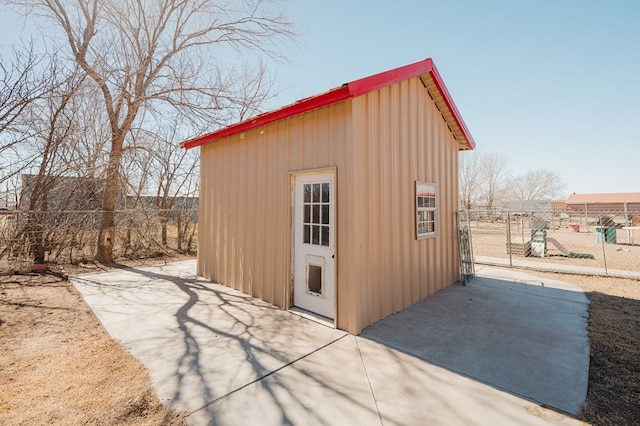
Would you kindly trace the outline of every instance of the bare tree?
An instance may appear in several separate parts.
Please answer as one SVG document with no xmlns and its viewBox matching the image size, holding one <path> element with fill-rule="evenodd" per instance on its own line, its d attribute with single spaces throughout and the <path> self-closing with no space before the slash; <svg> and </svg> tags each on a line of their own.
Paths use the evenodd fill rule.
<svg viewBox="0 0 640 426">
<path fill-rule="evenodd" d="M 503 191 L 508 175 L 508 162 L 506 158 L 503 154 L 496 152 L 490 152 L 483 154 L 481 161 L 481 169 L 484 193 L 483 197 L 489 210 L 493 209 L 499 195 Z"/>
<path fill-rule="evenodd" d="M 63 152 L 62 147 L 75 124 L 72 111 L 69 107 L 70 102 L 81 82 L 71 77 L 59 93 L 53 93 L 45 99 L 41 108 L 33 108 L 31 120 L 34 137 L 42 142 L 37 171 L 34 181 L 30 188 L 27 210 L 35 213 L 29 214 L 28 229 L 35 262 L 44 262 L 45 254 L 43 217 L 41 213 L 48 210 L 49 204 L 49 195 L 51 188 L 56 186 L 55 177 L 64 174 L 64 169 L 60 170 L 59 167 L 65 167 L 64 162 L 58 161 Z M 38 129 L 39 121 L 45 125 Z"/>
<path fill-rule="evenodd" d="M 168 246 L 168 223 L 176 224 L 178 251 L 182 251 L 184 245 L 189 251 L 189 231 L 194 229 L 193 210 L 195 206 L 193 202 L 197 192 L 199 158 L 196 152 L 180 148 L 179 142 L 184 139 L 177 130 L 181 117 L 166 118 L 167 122 L 160 125 L 154 133 L 146 132 L 136 132 L 136 138 L 139 142 L 137 149 L 128 151 L 125 156 L 124 168 L 126 172 L 121 174 L 121 181 L 127 185 L 127 194 L 132 194 L 128 199 L 128 207 L 137 209 L 123 220 L 127 223 L 126 250 L 131 242 L 131 232 L 137 233 L 141 231 L 139 226 L 136 227 L 132 220 L 135 215 L 144 216 L 145 222 L 160 223 L 161 230 L 160 243 L 162 250 Z M 152 245 L 156 242 L 148 231 L 146 238 Z"/>
<path fill-rule="evenodd" d="M 459 158 L 459 189 L 460 209 L 469 210 L 475 207 L 481 195 L 482 181 L 481 173 L 480 154 L 476 151 L 462 153 Z"/>
<path fill-rule="evenodd" d="M 511 196 L 517 200 L 540 200 L 553 198 L 561 194 L 559 193 L 566 188 L 566 184 L 560 175 L 550 170 L 542 168 L 530 170 L 523 174 L 514 178 L 509 184 Z"/>
<path fill-rule="evenodd" d="M 26 167 L 34 161 L 35 157 L 24 154 L 21 150 L 21 145 L 25 140 L 25 135 L 20 129 L 22 120 L 28 112 L 28 108 L 35 102 L 44 97 L 54 89 L 55 84 L 53 80 L 54 74 L 51 62 L 46 64 L 43 58 L 38 56 L 34 52 L 31 44 L 23 49 L 14 48 L 9 58 L 0 56 L 0 183 L 8 184 L 7 180 L 16 177 L 22 168 Z"/>
<path fill-rule="evenodd" d="M 155 158 L 154 177 L 157 189 L 156 194 L 156 206 L 161 212 L 161 241 L 163 245 L 167 246 L 167 224 L 171 215 L 176 213 L 172 210 L 177 207 L 177 203 L 181 196 L 193 195 L 196 173 L 198 169 L 198 159 L 189 151 L 180 148 L 173 138 L 169 138 L 156 140 Z M 181 242 L 178 237 L 179 246 Z"/>
<path fill-rule="evenodd" d="M 102 95 L 111 134 L 102 207 L 103 211 L 98 239 L 96 258 L 105 263 L 113 262 L 115 231 L 114 213 L 120 166 L 130 132 L 139 118 L 140 111 L 147 108 L 160 111 L 167 106 L 186 112 L 185 116 L 206 120 L 213 126 L 225 124 L 240 111 L 247 111 L 246 99 L 261 99 L 268 88 L 258 79 L 249 97 L 242 86 L 243 78 L 233 71 L 226 71 L 218 60 L 248 51 L 277 56 L 278 43 L 293 36 L 291 23 L 277 10 L 272 10 L 266 0 L 244 0 L 213 2 L 206 0 L 9 0 L 10 3 L 27 6 L 27 10 L 47 19 L 62 31 L 70 57 L 94 83 Z"/>
<path fill-rule="evenodd" d="M 478 206 L 481 201 L 490 209 L 494 207 L 494 205 L 504 188 L 509 173 L 507 159 L 503 154 L 496 152 L 486 152 L 475 150 L 476 151 L 462 153 L 460 157 L 459 166 L 459 180 L 460 184 L 459 195 L 461 208 L 468 210 Z"/>
<path fill-rule="evenodd" d="M 71 220 L 70 216 L 49 213 L 65 211 L 88 198 L 86 190 L 91 188 L 83 178 L 87 168 L 79 166 L 72 169 L 74 158 L 78 157 L 77 141 L 84 137 L 85 131 L 81 126 L 85 122 L 81 118 L 83 96 L 79 96 L 83 87 L 84 76 L 75 70 L 68 70 L 55 66 L 55 61 L 51 61 L 52 67 L 41 70 L 50 76 L 48 93 L 29 103 L 13 121 L 11 132 L 21 135 L 19 144 L 14 145 L 17 154 L 30 159 L 27 163 L 10 164 L 9 169 L 12 174 L 22 173 L 20 183 L 19 208 L 25 212 L 23 226 L 16 229 L 14 240 L 19 242 L 31 254 L 34 261 L 39 263 L 44 261 L 46 252 L 52 250 L 54 246 L 64 247 L 62 240 L 71 235 L 69 226 L 59 226 Z"/>
</svg>

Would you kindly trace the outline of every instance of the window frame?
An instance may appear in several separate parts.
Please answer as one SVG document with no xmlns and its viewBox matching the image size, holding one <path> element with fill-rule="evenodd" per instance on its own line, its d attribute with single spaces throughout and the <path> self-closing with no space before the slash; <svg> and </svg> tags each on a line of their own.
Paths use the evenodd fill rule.
<svg viewBox="0 0 640 426">
<path fill-rule="evenodd" d="M 302 244 L 312 245 L 320 247 L 331 247 L 332 243 L 331 238 L 331 227 L 334 226 L 331 222 L 331 191 L 335 190 L 333 189 L 330 181 L 306 182 L 302 183 L 303 187 L 302 212 Z M 314 186 L 319 185 L 319 198 L 316 202 L 314 198 Z M 304 188 L 310 185 L 309 201 L 304 200 L 305 195 Z M 314 207 L 318 208 L 318 222 L 314 222 Z M 314 242 L 314 228 L 318 228 L 318 243 Z M 305 207 L 309 207 L 309 222 L 306 221 L 305 211 Z M 326 194 L 328 199 L 325 200 L 324 185 L 328 185 L 329 192 Z M 324 233 L 325 229 L 328 237 L 325 239 Z M 309 226 L 309 233 L 304 229 Z M 325 206 L 328 213 L 325 216 Z M 308 241 L 304 238 L 308 237 Z"/>
<path fill-rule="evenodd" d="M 438 216 L 437 212 L 438 206 L 438 187 L 435 183 L 423 181 L 415 181 L 415 185 L 414 189 L 415 193 L 414 199 L 415 203 L 415 235 L 417 240 L 436 237 L 438 234 Z M 419 195 L 421 187 L 427 187 L 423 189 L 433 189 L 433 196 Z M 421 220 L 421 212 L 432 212 L 433 216 L 433 220 Z M 420 231 L 425 228 L 420 224 L 428 224 L 433 222 L 433 231 Z M 426 205 L 429 198 L 433 200 L 433 205 Z"/>
</svg>

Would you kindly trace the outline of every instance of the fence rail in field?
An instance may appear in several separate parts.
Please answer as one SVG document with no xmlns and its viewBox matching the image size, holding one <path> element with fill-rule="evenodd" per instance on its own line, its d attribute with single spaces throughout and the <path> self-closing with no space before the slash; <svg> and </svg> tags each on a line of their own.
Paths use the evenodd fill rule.
<svg viewBox="0 0 640 426">
<path fill-rule="evenodd" d="M 640 211 L 600 210 L 586 210 L 579 212 L 569 213 L 562 211 L 537 211 L 533 212 L 501 210 L 472 210 L 464 212 L 472 236 L 474 256 L 476 263 L 492 264 L 595 275 L 619 276 L 640 279 Z"/>
<path fill-rule="evenodd" d="M 55 262 L 68 264 L 90 259 L 95 255 L 97 239 L 102 211 L 12 211 L 2 210 L 0 214 L 0 270 L 18 268 L 29 265 L 35 261 Z M 167 210 L 147 208 L 115 211 L 116 239 L 114 247 L 116 258 L 143 258 L 175 251 L 193 254 L 197 248 L 197 227 L 198 213 L 197 209 L 175 209 Z"/>
</svg>

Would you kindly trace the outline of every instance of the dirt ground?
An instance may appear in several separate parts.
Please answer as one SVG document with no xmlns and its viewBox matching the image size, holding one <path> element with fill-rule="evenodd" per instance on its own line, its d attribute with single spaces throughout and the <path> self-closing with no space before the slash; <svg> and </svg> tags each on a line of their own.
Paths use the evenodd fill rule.
<svg viewBox="0 0 640 426">
<path fill-rule="evenodd" d="M 183 425 L 184 414 L 167 410 L 156 397 L 147 369 L 110 337 L 70 283 L 51 275 L 16 275 L 9 277 L 0 277 L 0 424 L 23 425 L 50 424 L 125 425 Z M 589 333 L 591 348 L 588 395 L 582 414 L 583 420 L 594 425 L 638 425 L 640 417 L 640 281 L 537 272 L 533 274 L 573 283 L 583 288 L 591 303 L 589 310 Z M 80 269 L 68 272 L 75 274 L 84 271 Z"/>
<path fill-rule="evenodd" d="M 517 244 L 531 240 L 531 228 L 520 228 L 513 225 L 511 235 L 513 260 L 532 260 L 555 264 L 637 271 L 640 270 L 640 231 L 635 231 L 635 237 L 632 245 L 626 232 L 622 230 L 617 230 L 617 243 L 613 244 L 598 242 L 596 235 L 596 227 L 582 228 L 580 232 L 574 232 L 567 225 L 560 228 L 546 230 L 546 235 L 563 245 L 569 251 L 590 255 L 594 258 L 567 258 L 549 239 L 545 258 L 527 257 L 518 254 Z M 508 259 L 509 255 L 507 248 L 507 231 L 505 223 L 474 222 L 471 226 L 473 247 L 475 256 L 483 256 L 496 257 Z"/>
<path fill-rule="evenodd" d="M 184 416 L 163 406 L 156 396 L 148 371 L 119 344 L 111 338 L 70 283 L 52 275 L 32 275 L 0 276 L 0 425 L 44 425 L 49 424 L 76 425 L 180 425 Z"/>
</svg>

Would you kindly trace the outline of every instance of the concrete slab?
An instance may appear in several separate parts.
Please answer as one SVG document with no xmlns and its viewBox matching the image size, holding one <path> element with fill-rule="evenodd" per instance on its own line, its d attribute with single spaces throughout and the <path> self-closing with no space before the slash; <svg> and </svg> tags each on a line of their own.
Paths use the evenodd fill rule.
<svg viewBox="0 0 640 426">
<path fill-rule="evenodd" d="M 351 425 L 371 425 L 380 424 L 380 420 L 354 336 L 347 335 L 321 350 L 314 353 L 239 392 L 233 394 L 199 412 L 193 414 L 190 418 L 195 424 L 238 425 L 328 425 L 332 424 Z"/>
<path fill-rule="evenodd" d="M 543 408 L 537 404 L 468 377 L 437 366 L 418 357 L 366 338 L 358 338 L 379 410 L 384 425 L 553 425 L 582 425 L 580 421 L 555 411 Z"/>
<path fill-rule="evenodd" d="M 428 362 L 538 403 L 572 414 L 577 414 L 586 396 L 588 381 L 589 353 L 587 326 L 588 299 L 576 285 L 554 281 L 543 281 L 532 275 L 521 273 L 512 274 L 511 281 L 504 280 L 509 272 L 485 268 L 466 286 L 454 285 L 364 330 L 360 336 L 377 342 Z"/>
<path fill-rule="evenodd" d="M 196 410 L 215 399 L 223 396 L 333 341 L 347 333 L 323 326 L 287 312 L 247 295 L 210 282 L 194 275 L 196 261 L 186 261 L 159 267 L 136 268 L 112 272 L 73 277 L 73 282 L 109 333 L 123 343 L 149 370 L 160 399 L 173 408 L 189 411 Z"/>
<path fill-rule="evenodd" d="M 195 260 L 158 267 L 140 268 L 72 277 L 73 282 L 109 332 L 148 367 L 160 398 L 171 407 L 190 412 L 188 423 L 194 425 L 257 424 L 438 424 L 581 424 L 577 420 L 538 405 L 544 404 L 573 413 L 585 397 L 588 368 L 588 348 L 586 340 L 586 305 L 584 295 L 569 288 L 542 286 L 530 276 L 500 277 L 500 269 L 472 281 L 468 287 L 454 286 L 370 327 L 356 337 L 280 309 L 246 295 L 194 276 Z"/>
</svg>

